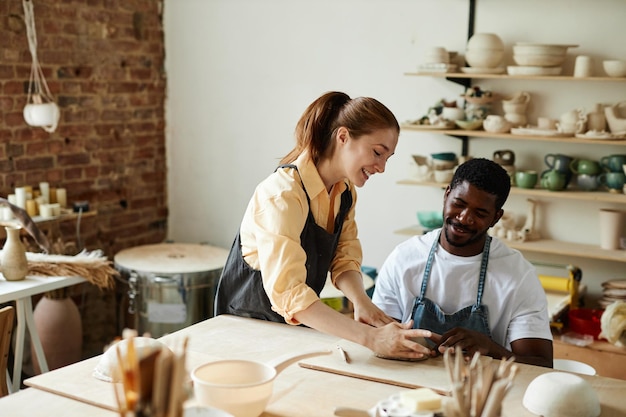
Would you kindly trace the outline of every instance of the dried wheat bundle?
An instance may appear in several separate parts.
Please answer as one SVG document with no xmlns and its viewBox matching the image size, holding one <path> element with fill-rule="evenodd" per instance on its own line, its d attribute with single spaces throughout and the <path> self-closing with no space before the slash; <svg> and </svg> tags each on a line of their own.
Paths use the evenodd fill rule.
<svg viewBox="0 0 626 417">
<path fill-rule="evenodd" d="M 100 250 L 89 252 L 83 251 L 78 254 L 73 256 L 61 255 L 50 255 L 37 253 L 27 252 L 27 257 L 29 268 L 29 274 L 33 275 L 54 276 L 81 276 L 91 283 L 103 289 L 109 289 L 114 287 L 114 278 L 120 274 L 113 266 L 112 262 L 105 257 Z"/>
</svg>

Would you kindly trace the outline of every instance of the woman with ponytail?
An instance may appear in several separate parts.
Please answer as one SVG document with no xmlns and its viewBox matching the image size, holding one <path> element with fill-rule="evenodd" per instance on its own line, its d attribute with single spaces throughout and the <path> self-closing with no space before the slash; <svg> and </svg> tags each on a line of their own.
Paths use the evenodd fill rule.
<svg viewBox="0 0 626 417">
<path fill-rule="evenodd" d="M 428 330 L 411 329 L 412 323 L 399 324 L 374 305 L 364 290 L 361 272 L 362 251 L 355 221 L 356 187 L 362 187 L 372 175 L 384 172 L 388 158 L 395 152 L 399 134 L 399 125 L 391 111 L 377 100 L 367 97 L 351 98 L 342 92 L 328 92 L 311 103 L 300 118 L 295 129 L 296 145 L 271 175 L 258 185 L 248 205 L 219 282 L 215 303 L 215 315 L 229 314 L 296 325 L 301 324 L 364 345 L 379 355 L 409 359 L 421 358 L 429 355 L 430 350 L 410 339 L 431 336 Z M 333 283 L 354 304 L 354 320 L 324 304 L 319 297 L 329 271 Z"/>
</svg>

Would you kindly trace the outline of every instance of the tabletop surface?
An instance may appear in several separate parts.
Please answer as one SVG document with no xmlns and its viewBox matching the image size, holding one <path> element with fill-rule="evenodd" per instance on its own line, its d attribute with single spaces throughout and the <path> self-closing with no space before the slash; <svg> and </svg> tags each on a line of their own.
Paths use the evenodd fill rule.
<svg viewBox="0 0 626 417">
<path fill-rule="evenodd" d="M 222 359 L 249 359 L 269 363 L 279 358 L 293 356 L 303 352 L 317 350 L 332 350 L 332 354 L 303 360 L 281 372 L 274 381 L 274 393 L 263 417 L 333 416 L 335 407 L 341 406 L 368 409 L 394 394 L 411 386 L 424 386 L 434 388 L 446 388 L 446 372 L 440 357 L 420 362 L 389 361 L 375 357 L 371 351 L 353 343 L 306 328 L 230 316 L 219 316 L 193 325 L 169 335 L 161 337 L 160 341 L 173 348 L 179 345 L 188 336 L 188 370 L 202 363 Z M 96 379 L 90 374 L 100 358 L 96 357 L 25 380 L 26 385 L 47 391 L 103 409 L 115 409 L 112 385 Z M 609 378 L 580 375 L 594 386 L 602 406 L 602 417 L 626 415 L 626 406 L 622 397 L 626 389 L 626 381 Z M 520 402 L 526 387 L 535 377 L 552 369 L 520 364 L 521 370 L 511 391 L 504 400 L 502 417 L 533 416 Z M 344 363 L 336 348 L 339 344 L 350 356 L 350 363 Z M 0 410 L 4 404 L 0 399 Z"/>
<path fill-rule="evenodd" d="M 70 277 L 46 276 L 41 276 L 29 275 L 22 280 L 16 281 L 9 281 L 0 275 L 0 303 L 7 302 L 26 297 L 69 286 L 86 282 L 86 279 L 78 276 Z"/>
</svg>

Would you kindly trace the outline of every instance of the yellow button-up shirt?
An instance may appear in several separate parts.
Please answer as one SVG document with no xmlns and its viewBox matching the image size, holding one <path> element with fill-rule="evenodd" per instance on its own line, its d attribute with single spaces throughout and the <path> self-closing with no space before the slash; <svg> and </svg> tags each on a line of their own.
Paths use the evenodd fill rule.
<svg viewBox="0 0 626 417">
<path fill-rule="evenodd" d="M 265 290 L 275 311 L 285 317 L 286 323 L 299 324 L 292 315 L 305 309 L 319 299 L 315 291 L 306 284 L 306 254 L 300 243 L 300 239 L 309 211 L 306 195 L 302 187 L 303 182 L 310 199 L 310 209 L 317 224 L 333 234 L 334 220 L 340 208 L 342 192 L 348 187 L 345 181 L 336 182 L 329 194 L 310 156 L 305 151 L 293 164 L 297 166 L 299 173 L 290 168 L 279 169 L 258 185 L 248 205 L 241 224 L 240 233 L 243 257 L 250 266 L 262 272 Z M 355 187 L 351 186 L 353 203 L 344 221 L 337 249 L 330 266 L 332 281 L 343 272 L 350 270 L 360 271 L 362 252 L 355 221 L 355 212 L 356 194 Z"/>
</svg>

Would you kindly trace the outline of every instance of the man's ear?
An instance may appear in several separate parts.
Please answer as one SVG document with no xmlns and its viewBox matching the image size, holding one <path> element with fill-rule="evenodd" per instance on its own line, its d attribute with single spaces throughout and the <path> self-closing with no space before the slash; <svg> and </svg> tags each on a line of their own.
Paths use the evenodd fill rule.
<svg viewBox="0 0 626 417">
<path fill-rule="evenodd" d="M 490 227 L 492 227 L 500 220 L 504 213 L 504 210 L 502 209 L 500 209 L 496 214 L 495 218 Z"/>
</svg>

